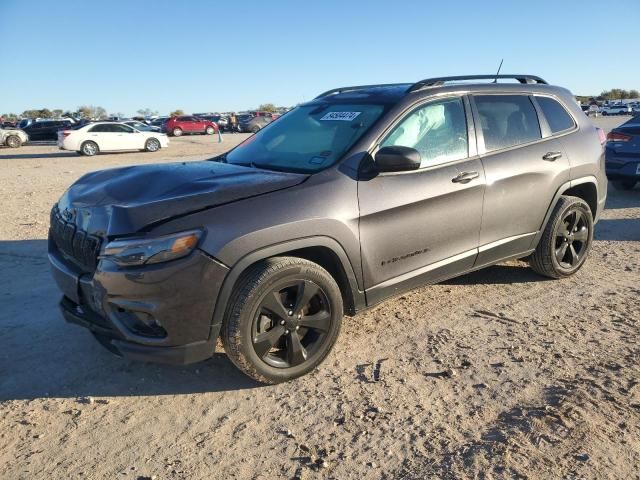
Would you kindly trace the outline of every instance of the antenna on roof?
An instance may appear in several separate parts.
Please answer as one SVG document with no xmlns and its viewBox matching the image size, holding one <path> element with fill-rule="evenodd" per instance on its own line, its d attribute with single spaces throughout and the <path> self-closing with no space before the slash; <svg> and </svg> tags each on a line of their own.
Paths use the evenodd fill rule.
<svg viewBox="0 0 640 480">
<path fill-rule="evenodd" d="M 493 83 L 497 83 L 498 76 L 500 72 L 503 63 L 503 59 L 501 59 L 498 70 L 497 70 L 495 79 L 494 79 Z"/>
</svg>

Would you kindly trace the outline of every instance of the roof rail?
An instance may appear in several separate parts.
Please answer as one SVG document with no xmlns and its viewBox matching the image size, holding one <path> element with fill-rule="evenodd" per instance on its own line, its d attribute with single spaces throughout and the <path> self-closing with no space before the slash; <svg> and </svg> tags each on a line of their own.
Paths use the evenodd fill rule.
<svg viewBox="0 0 640 480">
<path fill-rule="evenodd" d="M 446 82 L 475 80 L 493 80 L 496 84 L 498 79 L 514 79 L 523 84 L 548 84 L 545 80 L 537 76 L 522 74 L 502 74 L 498 75 L 492 74 L 487 75 L 472 75 L 460 76 L 436 77 L 422 80 L 413 84 L 408 90 L 408 92 L 413 92 L 425 88 L 439 86 L 445 84 Z"/>
<path fill-rule="evenodd" d="M 378 84 L 366 85 L 354 86 L 342 87 L 329 90 L 315 97 L 315 99 L 346 92 L 350 91 L 354 91 L 371 88 L 378 87 L 390 87 L 397 86 L 406 85 L 406 83 L 396 83 L 394 84 Z"/>
</svg>

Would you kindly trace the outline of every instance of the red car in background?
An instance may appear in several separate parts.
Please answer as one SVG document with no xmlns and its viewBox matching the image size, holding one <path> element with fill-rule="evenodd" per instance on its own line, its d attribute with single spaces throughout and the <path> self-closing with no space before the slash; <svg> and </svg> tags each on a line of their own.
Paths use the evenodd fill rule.
<svg viewBox="0 0 640 480">
<path fill-rule="evenodd" d="M 217 124 L 211 121 L 192 116 L 178 116 L 176 117 L 171 117 L 167 122 L 165 126 L 166 132 L 168 135 L 177 137 L 186 134 L 204 134 L 211 135 L 218 132 L 218 128 Z"/>
</svg>

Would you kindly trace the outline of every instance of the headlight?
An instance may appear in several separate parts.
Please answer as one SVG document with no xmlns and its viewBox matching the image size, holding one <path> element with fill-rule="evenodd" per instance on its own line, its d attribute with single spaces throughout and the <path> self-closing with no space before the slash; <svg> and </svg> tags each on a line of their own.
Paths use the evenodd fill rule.
<svg viewBox="0 0 640 480">
<path fill-rule="evenodd" d="M 186 256 L 192 252 L 196 247 L 202 235 L 202 231 L 198 230 L 193 230 L 155 238 L 145 239 L 115 240 L 106 245 L 100 257 L 106 259 L 110 260 L 122 266 L 129 266 L 158 263 L 176 259 Z"/>
</svg>

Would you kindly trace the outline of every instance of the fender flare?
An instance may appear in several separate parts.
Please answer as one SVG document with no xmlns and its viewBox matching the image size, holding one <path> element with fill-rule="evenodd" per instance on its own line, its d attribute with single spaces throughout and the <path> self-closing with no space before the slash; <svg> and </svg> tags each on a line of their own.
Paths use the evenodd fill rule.
<svg viewBox="0 0 640 480">
<path fill-rule="evenodd" d="M 365 293 L 359 289 L 353 267 L 349 258 L 341 245 L 331 237 L 319 236 L 314 236 L 284 242 L 260 248 L 245 255 L 233 265 L 224 280 L 217 297 L 212 318 L 210 340 L 212 336 L 216 337 L 222 324 L 233 289 L 237 281 L 245 270 L 256 262 L 295 250 L 313 247 L 324 247 L 332 251 L 337 257 L 346 276 L 348 286 L 353 297 L 354 308 L 355 312 L 366 307 Z"/>
<path fill-rule="evenodd" d="M 531 248 L 534 249 L 536 248 L 556 205 L 560 197 L 568 190 L 576 186 L 587 183 L 592 183 L 596 189 L 597 197 L 599 192 L 597 178 L 592 175 L 587 176 L 572 180 L 566 182 L 559 187 L 550 204 L 540 228 L 532 241 Z"/>
</svg>

